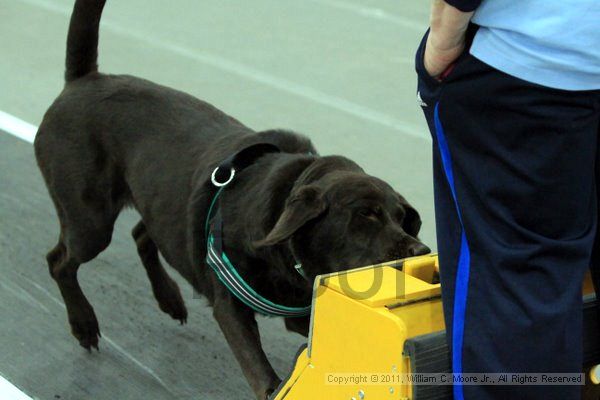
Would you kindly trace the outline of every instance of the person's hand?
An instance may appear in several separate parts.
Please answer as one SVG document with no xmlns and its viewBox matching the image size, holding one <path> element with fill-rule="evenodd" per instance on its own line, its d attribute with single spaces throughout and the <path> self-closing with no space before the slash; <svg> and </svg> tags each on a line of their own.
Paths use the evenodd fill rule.
<svg viewBox="0 0 600 400">
<path fill-rule="evenodd" d="M 465 47 L 466 33 L 473 12 L 463 12 L 445 2 L 444 0 L 433 0 L 430 21 L 430 30 L 426 45 L 424 56 L 424 65 L 427 72 L 433 77 L 437 79 L 462 53 Z"/>
<path fill-rule="evenodd" d="M 465 38 L 463 34 L 462 37 L 451 40 L 439 36 L 431 32 L 427 40 L 424 56 L 424 65 L 426 70 L 429 75 L 439 80 L 440 75 L 450 67 L 463 52 L 465 45 Z"/>
</svg>

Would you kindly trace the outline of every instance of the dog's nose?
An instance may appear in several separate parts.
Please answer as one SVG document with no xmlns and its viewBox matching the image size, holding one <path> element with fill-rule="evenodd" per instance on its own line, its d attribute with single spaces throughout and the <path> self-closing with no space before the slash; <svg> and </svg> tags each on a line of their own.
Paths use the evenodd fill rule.
<svg viewBox="0 0 600 400">
<path fill-rule="evenodd" d="M 431 253 L 431 249 L 422 243 L 418 242 L 411 244 L 408 249 L 407 249 L 410 256 L 418 256 L 427 254 Z"/>
</svg>

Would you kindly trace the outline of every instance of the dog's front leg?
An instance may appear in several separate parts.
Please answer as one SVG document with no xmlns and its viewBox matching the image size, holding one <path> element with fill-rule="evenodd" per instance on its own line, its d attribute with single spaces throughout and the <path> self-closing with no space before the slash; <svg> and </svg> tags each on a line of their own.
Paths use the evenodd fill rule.
<svg viewBox="0 0 600 400">
<path fill-rule="evenodd" d="M 280 381 L 268 360 L 261 346 L 259 330 L 253 311 L 235 298 L 218 280 L 215 285 L 213 309 L 213 314 L 226 338 L 228 343 L 239 363 L 246 378 L 255 394 L 257 399 L 262 400 L 268 399 L 269 395 L 276 389 Z"/>
</svg>

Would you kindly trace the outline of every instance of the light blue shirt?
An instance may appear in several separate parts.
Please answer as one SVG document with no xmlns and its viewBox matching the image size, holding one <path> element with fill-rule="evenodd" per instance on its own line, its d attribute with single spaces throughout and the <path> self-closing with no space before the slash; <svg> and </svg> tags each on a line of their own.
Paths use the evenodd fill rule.
<svg viewBox="0 0 600 400">
<path fill-rule="evenodd" d="M 583 90 L 600 89 L 600 0 L 484 0 L 475 13 L 473 22 L 481 26 L 477 33 L 470 51 L 472 55 L 489 65 L 508 74 L 524 80 L 553 88 L 571 90 Z"/>
</svg>

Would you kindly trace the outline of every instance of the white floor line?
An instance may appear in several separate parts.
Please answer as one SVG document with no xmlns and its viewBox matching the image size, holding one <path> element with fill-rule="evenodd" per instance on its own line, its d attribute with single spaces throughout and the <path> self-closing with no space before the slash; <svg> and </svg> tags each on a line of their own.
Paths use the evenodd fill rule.
<svg viewBox="0 0 600 400">
<path fill-rule="evenodd" d="M 400 132 L 404 134 L 422 139 L 428 139 L 429 135 L 419 126 L 339 97 L 328 94 L 307 86 L 302 85 L 267 73 L 254 68 L 225 58 L 219 55 L 196 49 L 190 48 L 169 40 L 165 40 L 163 36 L 156 36 L 143 32 L 139 32 L 116 25 L 109 20 L 105 19 L 101 21 L 101 29 L 105 29 L 119 35 L 128 37 L 142 43 L 147 47 L 157 47 L 169 52 L 247 79 L 291 95 L 302 98 L 360 119 L 368 121 Z M 71 7 L 65 7 L 48 0 L 18 0 L 21 2 L 44 9 L 48 11 L 66 16 L 71 16 Z"/>
<path fill-rule="evenodd" d="M 26 290 L 15 284 L 14 287 L 6 281 L 0 281 L 0 286 L 17 298 L 22 301 L 33 307 L 39 308 L 47 313 L 51 311 L 40 302 L 28 293 Z"/>
<path fill-rule="evenodd" d="M 9 382 L 4 378 L 0 375 L 0 400 L 32 400 L 32 398 L 28 396 Z"/>
<path fill-rule="evenodd" d="M 28 142 L 33 143 L 34 138 L 38 128 L 37 127 L 22 120 L 10 114 L 4 112 L 0 110 L 0 130 L 3 130 L 19 138 Z"/>
<path fill-rule="evenodd" d="M 363 6 L 345 1 L 335 0 L 309 0 L 311 1 L 334 8 L 345 10 L 364 17 L 392 23 L 415 31 L 424 33 L 427 27 L 423 24 L 407 18 L 395 15 L 379 8 L 373 7 Z"/>
<path fill-rule="evenodd" d="M 106 335 L 101 336 L 107 343 L 131 362 L 149 375 L 165 389 L 169 393 L 175 396 L 166 383 L 149 367 L 144 364 L 124 349 L 112 339 Z M 43 287 L 27 277 L 22 277 L 25 279 L 34 287 L 47 296 L 52 301 L 64 309 L 66 309 L 65 304 Z M 1 397 L 0 400 L 4 400 Z"/>
</svg>

